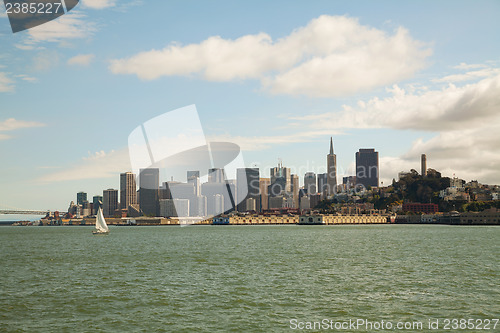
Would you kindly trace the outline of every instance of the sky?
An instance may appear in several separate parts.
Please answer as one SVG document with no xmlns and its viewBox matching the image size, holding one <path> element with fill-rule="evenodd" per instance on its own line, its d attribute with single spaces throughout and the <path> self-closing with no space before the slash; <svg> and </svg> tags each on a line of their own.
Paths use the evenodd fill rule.
<svg viewBox="0 0 500 333">
<path fill-rule="evenodd" d="M 119 173 L 131 170 L 127 138 L 136 127 L 166 112 L 195 104 L 207 141 L 233 142 L 241 147 L 245 165 L 260 167 L 261 177 L 269 176 L 269 169 L 281 161 L 302 179 L 306 171 L 325 172 L 330 136 L 333 138 L 338 167 L 338 183 L 343 175 L 354 175 L 355 152 L 362 148 L 376 148 L 380 158 L 380 181 L 387 186 L 401 171 L 420 170 L 420 154 L 426 153 L 428 167 L 441 171 L 443 175 L 490 184 L 500 184 L 500 24 L 500 1 L 190 1 L 82 0 L 72 11 L 53 21 L 13 35 L 2 4 L 0 18 L 0 208 L 65 210 L 79 191 L 87 192 L 90 198 L 108 188 L 119 188 Z"/>
</svg>

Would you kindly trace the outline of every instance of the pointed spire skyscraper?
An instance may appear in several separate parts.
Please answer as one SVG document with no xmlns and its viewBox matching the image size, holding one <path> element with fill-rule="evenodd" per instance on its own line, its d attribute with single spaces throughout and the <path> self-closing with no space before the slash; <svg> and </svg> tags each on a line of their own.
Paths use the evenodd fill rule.
<svg viewBox="0 0 500 333">
<path fill-rule="evenodd" d="M 327 196 L 333 195 L 335 192 L 336 187 L 337 183 L 336 178 L 336 155 L 334 154 L 333 145 L 333 140 L 331 136 L 330 147 L 330 151 L 328 155 L 327 156 L 327 185 L 326 192 Z"/>
</svg>

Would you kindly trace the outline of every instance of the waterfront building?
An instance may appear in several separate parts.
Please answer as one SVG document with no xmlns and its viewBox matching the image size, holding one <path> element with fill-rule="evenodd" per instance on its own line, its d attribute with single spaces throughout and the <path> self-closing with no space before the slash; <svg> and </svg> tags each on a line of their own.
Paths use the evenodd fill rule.
<svg viewBox="0 0 500 333">
<path fill-rule="evenodd" d="M 256 199 L 254 197 L 250 197 L 245 200 L 246 201 L 245 203 L 246 207 L 246 211 L 257 211 L 256 204 Z"/>
<path fill-rule="evenodd" d="M 83 192 L 78 192 L 77 195 L 77 205 L 81 205 L 85 202 L 87 201 L 87 193 Z"/>
<path fill-rule="evenodd" d="M 427 167 L 426 154 L 422 154 L 421 157 L 421 174 L 423 177 L 427 176 Z"/>
<path fill-rule="evenodd" d="M 260 178 L 259 183 L 260 193 L 261 199 L 260 197 L 261 205 L 261 210 L 259 211 L 267 210 L 269 207 L 268 203 L 269 197 L 268 190 L 270 183 L 270 178 Z"/>
<path fill-rule="evenodd" d="M 101 207 L 102 209 L 103 196 L 95 195 L 97 196 L 93 196 L 92 213 L 94 215 L 96 215 L 98 211 L 99 207 Z"/>
<path fill-rule="evenodd" d="M 135 175 L 131 172 L 120 173 L 120 209 L 128 209 L 128 205 L 129 206 L 133 204 L 137 204 L 137 191 Z"/>
<path fill-rule="evenodd" d="M 119 209 L 118 202 L 118 190 L 114 189 L 108 189 L 103 191 L 103 213 L 104 217 L 114 217 L 115 210 Z"/>
<path fill-rule="evenodd" d="M 215 215 L 220 214 L 217 209 L 221 208 L 228 212 L 234 210 L 233 204 L 234 200 L 233 196 L 235 192 L 235 187 L 233 184 L 225 183 L 212 183 L 208 182 L 201 185 L 201 194 L 207 198 L 207 205 L 208 215 Z M 223 204 L 216 203 L 216 196 L 219 195 L 218 200 L 223 200 Z"/>
<path fill-rule="evenodd" d="M 404 212 L 422 213 L 426 214 L 430 214 L 437 213 L 438 211 L 438 205 L 433 203 L 404 203 L 402 208 Z"/>
<path fill-rule="evenodd" d="M 307 210 L 311 208 L 310 204 L 310 200 L 308 196 L 303 196 L 300 201 L 300 210 Z"/>
<path fill-rule="evenodd" d="M 306 172 L 304 176 L 304 188 L 307 192 L 309 194 L 316 194 L 317 192 L 317 181 L 316 174 L 313 172 Z"/>
<path fill-rule="evenodd" d="M 139 201 L 140 209 L 143 211 L 144 215 L 148 215 L 157 216 L 159 213 L 159 168 L 147 168 L 145 169 L 140 169 L 139 180 Z"/>
<path fill-rule="evenodd" d="M 375 149 L 359 149 L 355 156 L 356 160 L 356 183 L 364 186 L 365 188 L 370 187 L 379 187 L 379 156 Z"/>
<path fill-rule="evenodd" d="M 207 216 L 208 212 L 207 211 L 207 198 L 206 196 L 198 195 L 194 200 L 192 204 L 190 204 L 190 216 L 198 216 L 202 217 Z"/>
<path fill-rule="evenodd" d="M 217 194 L 213 196 L 214 198 L 214 215 L 219 215 L 225 212 L 224 211 L 224 196 L 219 194 Z"/>
<path fill-rule="evenodd" d="M 236 196 L 238 204 L 237 205 L 237 209 L 239 212 L 243 212 L 251 210 L 256 211 L 260 211 L 260 196 L 259 198 L 260 190 L 260 176 L 258 168 L 238 168 L 236 175 L 237 176 L 236 183 L 237 194 Z M 246 205 L 248 198 L 253 198 L 256 205 L 253 209 L 249 209 Z"/>
<path fill-rule="evenodd" d="M 336 156 L 334 153 L 333 144 L 333 140 L 331 137 L 330 146 L 330 151 L 328 155 L 327 156 L 327 175 L 326 192 L 327 196 L 329 196 L 335 194 L 336 187 L 337 183 L 336 176 Z"/>
</svg>

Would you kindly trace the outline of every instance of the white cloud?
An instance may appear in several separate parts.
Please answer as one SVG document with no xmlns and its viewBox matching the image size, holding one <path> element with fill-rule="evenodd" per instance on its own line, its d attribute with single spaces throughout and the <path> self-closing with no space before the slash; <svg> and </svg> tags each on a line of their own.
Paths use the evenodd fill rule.
<svg viewBox="0 0 500 333">
<path fill-rule="evenodd" d="M 54 50 L 42 50 L 36 54 L 33 58 L 33 62 L 31 68 L 34 71 L 40 72 L 47 71 L 57 66 L 59 62 L 60 57 L 58 52 Z"/>
<path fill-rule="evenodd" d="M 116 177 L 119 173 L 130 169 L 130 163 L 128 149 L 115 150 L 108 152 L 100 151 L 83 158 L 82 160 L 63 170 L 59 170 L 45 175 L 39 178 L 37 182 L 44 183 L 50 183 L 77 180 L 107 178 Z"/>
<path fill-rule="evenodd" d="M 81 0 L 82 5 L 89 8 L 96 9 L 102 9 L 106 8 L 113 7 L 116 5 L 116 0 Z"/>
<path fill-rule="evenodd" d="M 10 92 L 14 91 L 14 87 L 13 83 L 14 83 L 12 79 L 8 77 L 7 73 L 3 72 L 0 72 L 0 92 Z"/>
<path fill-rule="evenodd" d="M 287 94 L 302 94 L 313 96 L 329 97 L 350 94 L 396 82 L 410 77 L 417 71 L 425 67 L 425 59 L 432 53 L 424 44 L 411 38 L 405 29 L 399 28 L 392 36 L 380 30 L 361 25 L 355 18 L 325 15 L 311 21 L 307 26 L 297 29 L 287 36 L 275 41 L 266 33 L 243 36 L 234 40 L 224 39 L 218 36 L 213 36 L 198 44 L 182 45 L 172 44 L 161 50 L 154 50 L 143 52 L 129 58 L 111 60 L 110 69 L 114 74 L 134 74 L 145 80 L 156 79 L 163 76 L 184 75 L 201 75 L 204 79 L 212 81 L 227 81 L 241 79 L 260 79 L 265 88 L 274 93 Z"/>
<path fill-rule="evenodd" d="M 45 126 L 45 124 L 38 122 L 33 121 L 29 121 L 17 120 L 13 118 L 10 118 L 0 122 L 0 140 L 4 140 L 12 138 L 10 137 L 12 136 L 2 133 L 1 132 L 14 131 L 20 129 L 26 128 L 41 127 Z"/>
<path fill-rule="evenodd" d="M 15 76 L 15 77 L 19 78 L 24 81 L 31 82 L 33 83 L 37 81 L 37 78 L 29 76 L 29 75 L 24 74 L 20 74 Z"/>
<path fill-rule="evenodd" d="M 342 111 L 292 118 L 292 120 L 308 121 L 317 128 L 384 128 L 407 129 L 431 131 L 448 131 L 465 127 L 481 126 L 485 121 L 491 121 L 499 118 L 500 102 L 500 73 L 496 76 L 484 79 L 476 83 L 466 85 L 459 87 L 451 84 L 439 90 L 419 89 L 415 91 L 408 91 L 396 85 L 388 90 L 392 95 L 383 99 L 375 97 L 367 101 L 359 101 L 357 106 L 344 106 Z"/>
<path fill-rule="evenodd" d="M 432 82 L 456 82 L 471 81 L 476 80 L 480 78 L 489 77 L 496 75 L 500 73 L 500 68 L 484 68 L 479 70 L 471 71 L 465 73 L 449 75 L 442 78 L 436 79 Z"/>
<path fill-rule="evenodd" d="M 94 58 L 95 56 L 92 54 L 83 54 L 72 57 L 66 62 L 70 65 L 77 65 L 86 66 L 90 64 Z"/>
<path fill-rule="evenodd" d="M 66 40 L 85 38 L 93 34 L 96 30 L 95 24 L 87 20 L 86 15 L 74 10 L 62 16 L 57 19 L 35 27 L 28 30 L 29 39 L 26 43 L 29 45 L 38 42 L 62 42 Z"/>
</svg>

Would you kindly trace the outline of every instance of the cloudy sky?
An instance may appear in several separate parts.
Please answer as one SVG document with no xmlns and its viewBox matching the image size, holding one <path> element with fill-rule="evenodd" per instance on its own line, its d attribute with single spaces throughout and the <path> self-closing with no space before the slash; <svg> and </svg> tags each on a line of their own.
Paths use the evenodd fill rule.
<svg viewBox="0 0 500 333">
<path fill-rule="evenodd" d="M 139 125 L 168 111 L 195 104 L 206 136 L 211 141 L 228 141 L 241 145 L 246 166 L 259 166 L 264 177 L 279 159 L 302 178 L 306 171 L 325 172 L 330 135 L 334 141 L 339 177 L 353 174 L 354 154 L 360 148 L 375 148 L 380 154 L 381 181 L 387 184 L 402 170 L 419 169 L 419 154 L 426 153 L 429 167 L 439 170 L 445 175 L 492 184 L 500 183 L 500 1 L 422 1 L 418 2 L 364 1 L 192 1 L 82 0 L 77 7 L 57 20 L 23 32 L 12 34 L 3 6 L 0 16 L 0 208 L 45 209 L 66 209 L 78 190 L 101 195 L 103 189 L 119 187 L 118 173 L 131 169 L 127 146 L 129 134 Z"/>
</svg>

